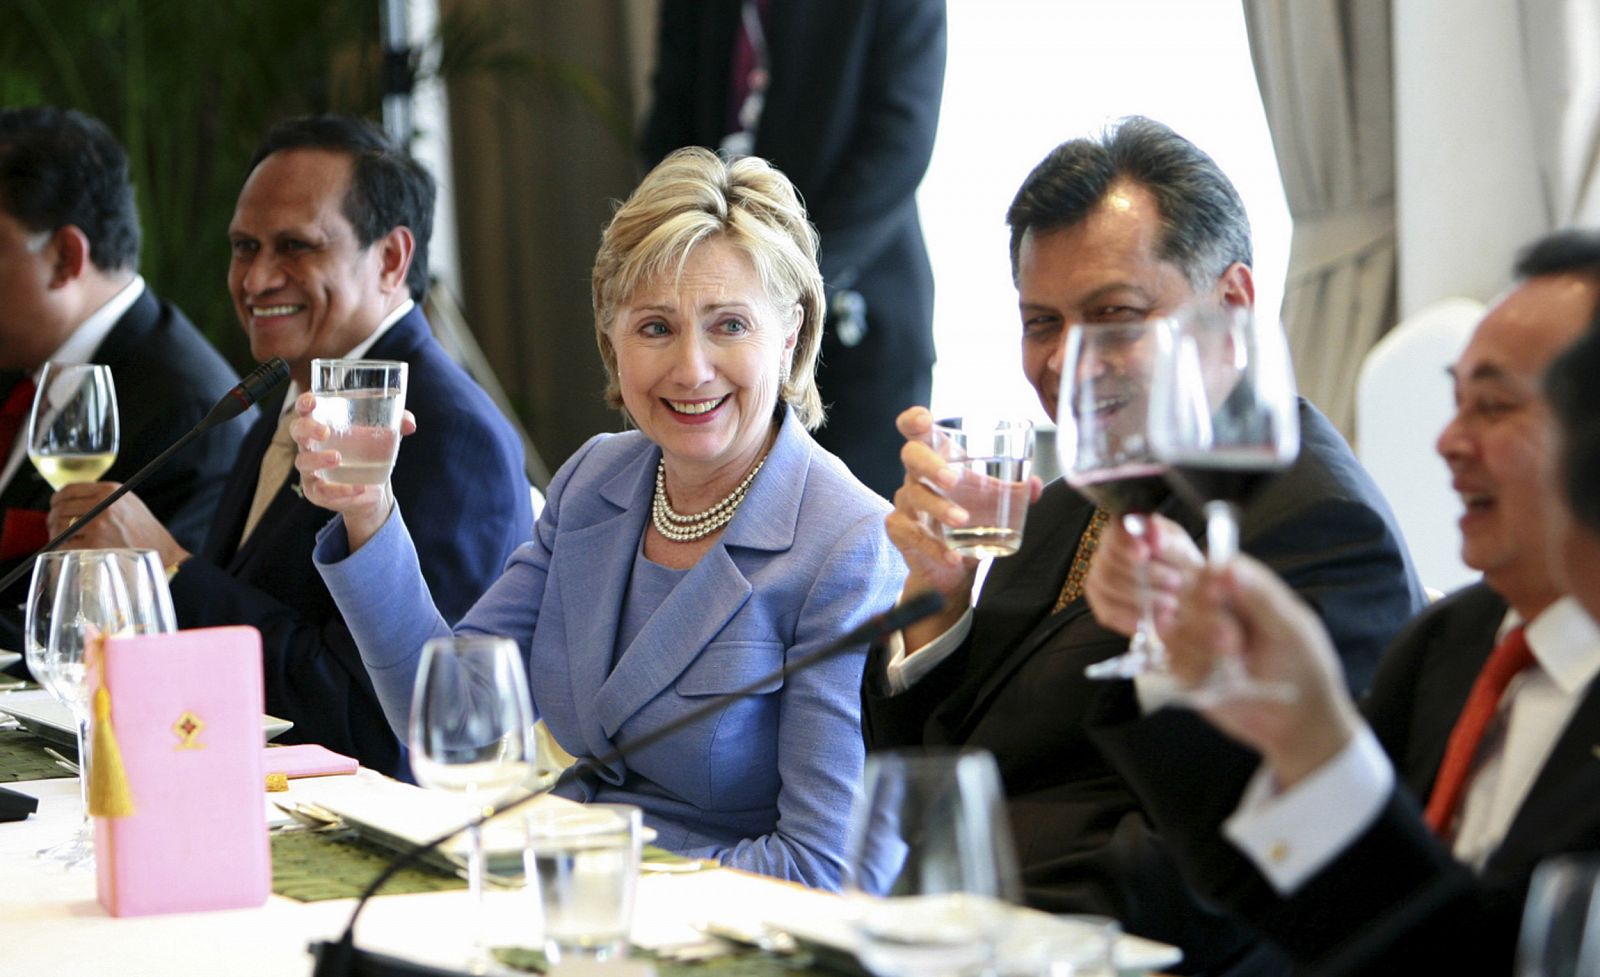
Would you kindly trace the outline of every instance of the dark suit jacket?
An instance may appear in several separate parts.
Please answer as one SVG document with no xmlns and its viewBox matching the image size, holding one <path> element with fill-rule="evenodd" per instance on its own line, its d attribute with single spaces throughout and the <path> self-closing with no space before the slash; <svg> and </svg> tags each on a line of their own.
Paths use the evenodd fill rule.
<svg viewBox="0 0 1600 977">
<path fill-rule="evenodd" d="M 1373 826 L 1289 898 L 1282 898 L 1216 829 L 1237 803 L 1238 789 L 1229 798 L 1207 791 L 1215 806 L 1198 812 L 1186 792 L 1195 786 L 1193 773 L 1172 767 L 1160 754 L 1173 733 L 1164 716 L 1104 730 L 1096 738 L 1149 802 L 1148 809 L 1196 886 L 1274 939 L 1309 968 L 1326 973 L 1509 973 L 1528 881 L 1535 864 L 1552 853 L 1600 849 L 1600 758 L 1600 689 L 1590 686 L 1499 846 L 1477 876 L 1458 863 L 1421 820 L 1418 800 L 1430 792 L 1450 733 L 1492 645 L 1507 606 L 1480 583 L 1437 603 L 1408 626 L 1385 657 L 1363 710 L 1396 768 L 1399 784 Z"/>
<path fill-rule="evenodd" d="M 236 373 L 181 312 L 146 289 L 96 348 L 92 361 L 110 366 L 117 394 L 121 436 L 117 460 L 104 478 L 122 482 L 188 432 L 239 379 Z M 212 517 L 249 422 L 237 419 L 204 434 L 167 461 L 138 491 L 140 498 L 186 548 L 198 548 Z M 0 511 L 14 507 L 47 512 L 53 490 L 26 460 L 0 495 Z M 0 646 L 20 650 L 22 618 L 17 605 L 23 602 L 27 587 L 21 582 L 0 598 Z M 21 559 L 0 562 L 0 577 L 12 570 Z"/>
<path fill-rule="evenodd" d="M 845 348 L 832 328 L 824 336 L 819 384 L 832 416 L 817 438 L 873 489 L 887 495 L 902 479 L 894 414 L 914 403 L 926 404 L 931 384 L 933 279 L 914 198 L 932 154 L 946 58 L 944 0 L 772 0 L 765 19 L 771 78 L 753 152 L 771 161 L 794 182 L 821 237 L 820 265 L 829 290 L 857 290 L 866 301 L 868 330 L 857 346 Z M 641 138 L 641 151 L 649 166 L 682 145 L 716 148 L 727 131 L 731 55 L 740 20 L 741 0 L 664 0 L 652 108 Z"/>
<path fill-rule="evenodd" d="M 237 543 L 255 491 L 261 459 L 275 429 L 283 395 L 263 404 L 263 415 L 248 435 L 204 545 L 172 580 L 173 598 L 182 628 L 249 623 L 263 632 L 267 711 L 297 724 L 282 741 L 320 743 L 388 774 L 410 779 L 401 745 L 385 720 L 353 640 L 311 560 L 315 534 L 332 516 L 302 497 L 295 474 L 279 492 L 242 548 Z M 405 440 L 391 479 L 396 498 L 408 515 L 425 576 L 440 612 L 451 622 L 457 621 L 497 576 L 513 549 L 531 535 L 531 502 L 519 439 L 491 401 L 434 341 L 421 310 L 412 310 L 371 347 L 369 358 L 402 360 L 410 364 L 406 405 L 417 417 L 418 431 Z"/>
<path fill-rule="evenodd" d="M 1083 676 L 1085 666 L 1124 651 L 1128 640 L 1100 627 L 1082 598 L 1055 613 L 1050 612 L 1093 508 L 1062 482 L 1052 484 L 1029 512 L 1021 551 L 994 564 L 977 604 L 971 633 L 961 649 L 899 697 L 884 694 L 885 650 L 877 648 L 865 674 L 864 726 L 869 748 L 927 744 L 981 747 L 995 753 L 1001 767 L 1028 900 L 1040 909 L 1113 914 L 1131 931 L 1182 946 L 1188 970 L 1212 971 L 1248 950 L 1249 938 L 1197 904 L 1148 833 L 1140 802 L 1087 735 L 1086 719 L 1104 713 L 1130 719 L 1139 713 L 1130 682 L 1094 682 Z M 1382 647 L 1424 601 L 1388 506 L 1339 435 L 1314 407 L 1301 403 L 1302 452 L 1293 469 L 1267 486 L 1245 513 L 1242 546 L 1284 575 L 1327 621 L 1356 688 L 1367 685 Z M 1210 772 L 1236 766 L 1242 779 L 1250 769 L 1249 755 L 1219 736 L 1206 740 L 1204 723 L 1194 720 L 1199 737 L 1185 744 L 1188 762 Z M 1161 509 L 1200 533 L 1200 519 L 1171 499 Z"/>
</svg>

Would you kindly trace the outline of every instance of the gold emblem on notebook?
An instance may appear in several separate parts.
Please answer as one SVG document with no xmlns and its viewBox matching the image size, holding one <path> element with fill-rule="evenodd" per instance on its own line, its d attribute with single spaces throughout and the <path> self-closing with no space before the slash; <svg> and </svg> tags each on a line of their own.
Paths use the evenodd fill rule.
<svg viewBox="0 0 1600 977">
<path fill-rule="evenodd" d="M 180 739 L 176 749 L 197 749 L 204 748 L 205 744 L 196 741 L 205 726 L 204 722 L 192 712 L 185 710 L 171 728 Z"/>
</svg>

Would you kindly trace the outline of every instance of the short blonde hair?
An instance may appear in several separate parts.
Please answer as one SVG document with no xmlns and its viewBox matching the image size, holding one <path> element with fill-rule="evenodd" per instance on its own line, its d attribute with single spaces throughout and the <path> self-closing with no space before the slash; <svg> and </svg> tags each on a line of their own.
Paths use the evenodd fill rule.
<svg viewBox="0 0 1600 977">
<path fill-rule="evenodd" d="M 653 169 L 614 214 L 603 233 L 591 276 L 597 344 L 607 373 L 606 402 L 624 411 L 618 376 L 617 355 L 609 333 L 619 306 L 645 285 L 668 275 L 679 276 L 693 248 L 706 241 L 720 238 L 749 256 L 771 301 L 782 311 L 799 307 L 802 318 L 796 342 L 781 381 L 779 400 L 790 405 L 808 431 L 819 427 L 825 414 L 814 377 L 824 321 L 824 289 L 817 259 L 818 237 L 790 180 L 764 160 L 748 156 L 728 163 L 706 149 L 693 147 L 676 150 Z"/>
</svg>

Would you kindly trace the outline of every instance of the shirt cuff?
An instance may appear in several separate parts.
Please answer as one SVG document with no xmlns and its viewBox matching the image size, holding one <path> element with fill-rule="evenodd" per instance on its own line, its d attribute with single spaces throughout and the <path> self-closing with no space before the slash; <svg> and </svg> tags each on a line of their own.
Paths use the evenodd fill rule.
<svg viewBox="0 0 1600 977">
<path fill-rule="evenodd" d="M 1258 868 L 1281 896 L 1292 893 L 1341 853 L 1376 820 L 1394 787 L 1395 770 L 1369 728 L 1363 724 L 1347 747 L 1290 790 L 1279 793 L 1266 767 L 1259 769 L 1245 791 L 1239 807 L 1222 826 L 1227 837 Z"/>
<path fill-rule="evenodd" d="M 941 663 L 964 642 L 971 629 L 973 616 L 972 608 L 968 608 L 961 617 L 946 631 L 909 656 L 905 650 L 903 632 L 895 632 L 885 642 L 889 654 L 886 669 L 887 684 L 891 695 L 902 694 Z"/>
</svg>

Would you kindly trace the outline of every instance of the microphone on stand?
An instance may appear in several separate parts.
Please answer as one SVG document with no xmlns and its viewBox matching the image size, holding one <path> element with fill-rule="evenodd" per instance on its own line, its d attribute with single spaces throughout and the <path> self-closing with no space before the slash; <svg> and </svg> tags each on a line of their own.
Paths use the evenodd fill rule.
<svg viewBox="0 0 1600 977">
<path fill-rule="evenodd" d="M 281 358 L 274 357 L 258 367 L 225 394 L 202 420 L 154 459 L 145 465 L 108 496 L 85 513 L 40 549 L 23 560 L 0 581 L 0 592 L 3 592 L 30 570 L 36 557 L 57 548 L 91 520 L 139 485 L 162 466 L 171 456 L 202 434 L 236 417 L 289 378 L 289 365 Z"/>
<path fill-rule="evenodd" d="M 370 898 L 396 873 L 467 829 L 479 827 L 492 818 L 518 808 L 541 796 L 542 792 L 525 796 L 412 848 L 391 861 L 363 892 L 344 930 L 337 941 L 317 941 L 309 947 L 315 959 L 312 977 L 457 977 L 457 972 L 431 967 L 355 948 L 352 935 L 358 918 Z M 629 742 L 627 750 L 644 750 L 739 699 L 765 691 L 777 682 L 834 658 L 864 642 L 885 640 L 889 635 L 944 608 L 943 596 L 928 590 L 868 619 L 850 632 L 800 660 L 788 664 L 742 687 L 712 698 L 703 705 Z M 579 760 L 569 772 L 582 764 L 603 768 L 623 759 L 624 751 L 620 746 L 593 760 Z"/>
</svg>

